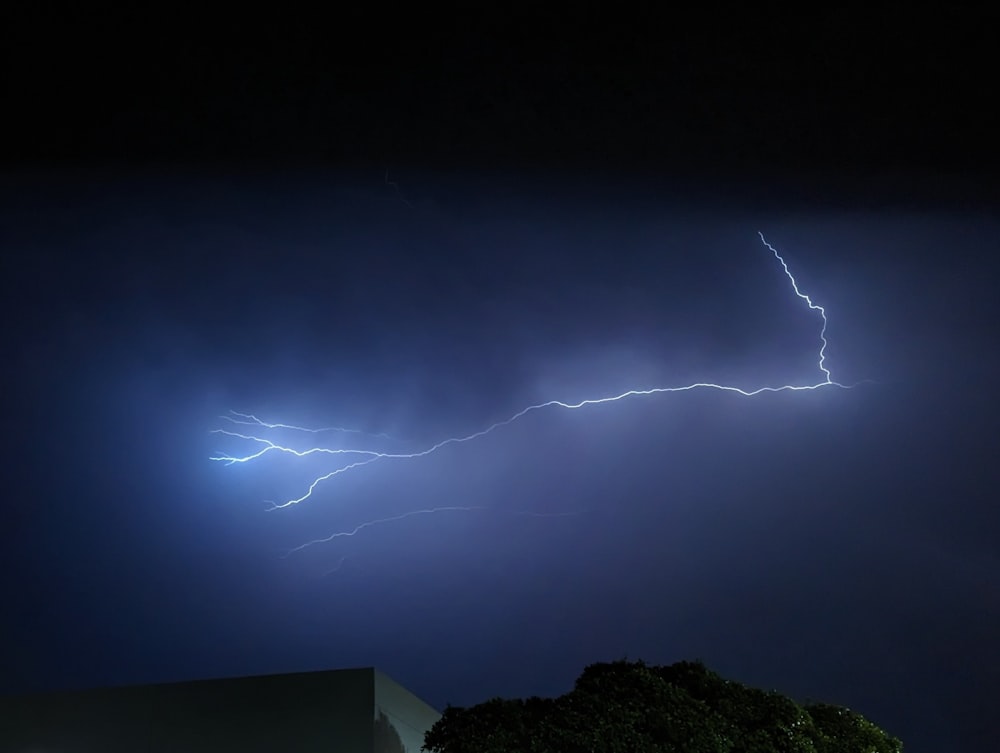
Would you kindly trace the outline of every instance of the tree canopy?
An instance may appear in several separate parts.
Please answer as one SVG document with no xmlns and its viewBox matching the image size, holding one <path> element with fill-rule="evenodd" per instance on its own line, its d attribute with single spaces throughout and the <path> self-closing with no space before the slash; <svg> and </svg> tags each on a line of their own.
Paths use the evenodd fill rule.
<svg viewBox="0 0 1000 753">
<path fill-rule="evenodd" d="M 667 666 L 648 665 L 643 662 L 618 661 L 587 666 L 570 691 L 556 698 L 495 699 L 467 708 L 449 706 L 425 737 L 424 749 L 432 753 L 893 753 L 901 753 L 903 745 L 860 714 L 845 708 L 824 704 L 801 705 L 781 694 L 753 688 L 725 679 L 698 662 L 682 662 Z"/>
</svg>

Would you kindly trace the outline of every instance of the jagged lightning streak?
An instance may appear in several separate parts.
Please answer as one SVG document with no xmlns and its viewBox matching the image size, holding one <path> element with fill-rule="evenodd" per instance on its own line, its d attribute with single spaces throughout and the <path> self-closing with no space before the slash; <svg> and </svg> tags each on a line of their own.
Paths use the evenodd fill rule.
<svg viewBox="0 0 1000 753">
<path fill-rule="evenodd" d="M 359 434 L 392 440 L 392 437 L 384 433 L 371 434 L 358 429 L 335 426 L 331 427 L 310 428 L 280 423 L 271 423 L 265 422 L 254 415 L 231 410 L 228 415 L 220 416 L 220 419 L 237 425 L 256 426 L 268 429 L 284 429 L 316 434 L 332 432 Z"/>
<path fill-rule="evenodd" d="M 548 408 L 578 409 L 588 406 L 614 402 L 633 397 L 707 389 L 734 393 L 747 397 L 768 393 L 814 390 L 825 387 L 847 388 L 851 386 L 834 381 L 826 362 L 826 333 L 828 321 L 825 309 L 803 293 L 784 259 L 759 231 L 760 242 L 776 257 L 796 296 L 805 302 L 810 310 L 818 312 L 822 321 L 817 366 L 824 379 L 812 384 L 796 385 L 764 386 L 749 390 L 731 385 L 701 382 L 679 386 L 633 389 L 615 395 L 570 402 L 552 400 L 528 406 L 508 417 L 472 434 L 447 438 L 421 450 L 410 452 L 390 452 L 361 448 L 334 448 L 313 446 L 300 450 L 256 434 L 216 428 L 215 433 L 257 444 L 258 450 L 243 456 L 220 454 L 210 459 L 229 465 L 247 463 L 270 453 L 286 453 L 300 458 L 315 455 L 343 456 L 350 461 L 314 478 L 301 496 L 273 505 L 271 509 L 286 508 L 309 500 L 319 486 L 337 476 L 381 460 L 394 459 L 415 459 L 425 457 L 449 445 L 471 442 L 515 422 L 530 413 Z M 449 510 L 478 509 L 461 507 L 443 507 L 408 512 L 399 516 L 366 522 L 355 529 L 312 541 L 291 551 L 297 551 L 312 544 L 326 542 L 340 537 L 351 536 L 368 527 L 414 516 Z M 320 430 L 262 421 L 251 414 L 233 413 L 224 418 L 233 424 L 314 433 L 321 431 L 348 431 L 337 427 Z"/>
<path fill-rule="evenodd" d="M 368 528 L 391 523 L 417 516 L 435 514 L 445 512 L 463 512 L 484 511 L 494 509 L 486 506 L 463 506 L 454 505 L 435 507 L 408 511 L 400 514 L 367 521 L 360 524 L 350 530 L 336 532 L 324 537 L 311 540 L 290 549 L 283 554 L 284 558 L 314 545 L 328 543 L 336 539 L 353 537 Z M 510 515 L 543 518 L 568 517 L 578 515 L 580 511 L 571 511 L 546 513 L 514 510 L 509 512 Z M 343 563 L 343 557 L 338 565 Z"/>
<path fill-rule="evenodd" d="M 825 380 L 811 388 L 829 385 L 842 387 L 846 386 L 832 381 L 831 372 L 825 367 L 826 351 L 828 344 L 826 337 L 826 331 L 828 323 L 825 308 L 814 303 L 809 296 L 801 292 L 795 279 L 791 273 L 785 261 L 774 247 L 767 241 L 762 232 L 757 231 L 763 245 L 769 249 L 780 263 L 785 274 L 789 280 L 796 295 L 807 303 L 809 308 L 819 312 L 822 319 L 822 325 L 820 333 L 821 346 L 819 351 L 818 368 L 825 376 Z"/>
<path fill-rule="evenodd" d="M 336 539 L 353 537 L 365 529 L 394 522 L 421 515 L 433 514 L 443 512 L 468 511 L 479 511 L 488 509 L 482 506 L 460 506 L 456 505 L 413 510 L 396 515 L 364 522 L 350 530 L 336 532 L 325 537 L 314 539 L 288 550 L 283 556 L 287 557 L 306 548 L 317 544 L 328 543 Z"/>
</svg>

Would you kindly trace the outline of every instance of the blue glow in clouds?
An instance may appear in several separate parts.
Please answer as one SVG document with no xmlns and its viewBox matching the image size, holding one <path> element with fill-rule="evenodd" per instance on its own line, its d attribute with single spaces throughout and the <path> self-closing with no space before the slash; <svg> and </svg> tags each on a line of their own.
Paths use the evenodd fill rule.
<svg viewBox="0 0 1000 753">
<path fill-rule="evenodd" d="M 283 453 L 299 458 L 311 456 L 329 456 L 336 461 L 330 470 L 313 478 L 300 495 L 272 505 L 271 510 L 283 509 L 310 500 L 324 483 L 338 476 L 379 461 L 389 460 L 416 459 L 428 456 L 446 446 L 472 442 L 514 422 L 532 412 L 548 408 L 579 409 L 587 406 L 619 401 L 627 398 L 704 389 L 728 392 L 750 397 L 763 393 L 791 392 L 833 387 L 846 389 L 851 387 L 835 381 L 826 363 L 826 331 L 828 322 L 825 309 L 813 302 L 809 296 L 801 291 L 785 260 L 760 232 L 760 240 L 778 261 L 795 294 L 806 303 L 809 309 L 818 313 L 822 321 L 819 335 L 820 345 L 817 355 L 817 368 L 823 379 L 811 384 L 785 384 L 777 386 L 763 386 L 749 390 L 730 385 L 701 382 L 684 385 L 629 390 L 620 394 L 582 400 L 574 403 L 553 400 L 528 406 L 507 418 L 468 435 L 447 438 L 416 452 L 387 452 L 369 449 L 313 446 L 295 447 L 280 443 L 263 435 L 270 431 L 280 430 L 314 435 L 323 433 L 364 434 L 355 430 L 338 427 L 313 428 L 266 422 L 251 414 L 234 412 L 222 417 L 232 428 L 217 428 L 212 432 L 250 444 L 255 450 L 243 455 L 220 454 L 209 459 L 228 465 L 248 463 L 271 453 Z M 485 507 L 443 506 L 414 510 L 397 515 L 362 522 L 353 529 L 337 532 L 293 548 L 289 553 L 299 551 L 309 546 L 355 535 L 367 528 L 416 516 L 443 512 L 485 510 Z M 549 517 L 553 515 L 520 512 L 515 514 Z M 371 435 L 375 438 L 390 439 L 385 435 Z"/>
</svg>

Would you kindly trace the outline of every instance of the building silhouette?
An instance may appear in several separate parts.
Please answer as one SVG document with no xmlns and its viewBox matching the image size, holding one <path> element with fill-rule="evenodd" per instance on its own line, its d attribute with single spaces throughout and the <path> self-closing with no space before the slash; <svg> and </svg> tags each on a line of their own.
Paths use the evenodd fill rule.
<svg viewBox="0 0 1000 753">
<path fill-rule="evenodd" d="M 229 750 L 245 753 L 420 753 L 424 734 L 441 716 L 436 710 L 373 667 L 102 689 L 0 698 L 0 753 L 222 753 Z"/>
</svg>

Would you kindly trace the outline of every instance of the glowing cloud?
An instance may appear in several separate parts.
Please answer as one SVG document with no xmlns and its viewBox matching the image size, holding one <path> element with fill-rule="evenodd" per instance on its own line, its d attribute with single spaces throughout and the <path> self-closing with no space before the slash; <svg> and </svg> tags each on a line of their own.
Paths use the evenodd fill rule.
<svg viewBox="0 0 1000 753">
<path fill-rule="evenodd" d="M 268 423 L 251 414 L 235 412 L 221 418 L 235 428 L 217 428 L 212 432 L 253 445 L 255 451 L 240 455 L 219 454 L 209 459 L 228 465 L 249 463 L 271 453 L 282 453 L 301 458 L 309 456 L 328 456 L 341 459 L 331 469 L 313 478 L 300 495 L 272 505 L 273 510 L 291 507 L 311 499 L 318 488 L 335 477 L 379 461 L 392 460 L 414 460 L 428 456 L 447 446 L 472 442 L 513 423 L 530 413 L 550 408 L 576 410 L 588 406 L 615 402 L 636 397 L 701 390 L 715 390 L 750 397 L 765 393 L 808 391 L 831 387 L 847 389 L 852 386 L 834 381 L 826 362 L 826 333 L 828 322 L 825 308 L 817 304 L 806 294 L 802 292 L 784 259 L 762 234 L 758 233 L 763 244 L 774 256 L 789 281 L 796 296 L 803 300 L 809 309 L 818 313 L 821 320 L 817 358 L 817 368 L 822 378 L 814 383 L 763 386 L 748 390 L 734 385 L 699 382 L 683 385 L 633 389 L 614 395 L 591 398 L 573 402 L 552 400 L 527 406 L 507 418 L 467 435 L 449 437 L 415 452 L 391 452 L 360 448 L 334 448 L 322 446 L 307 446 L 303 449 L 280 443 L 261 434 L 274 430 L 316 435 L 321 433 L 364 434 L 358 431 L 340 427 L 310 428 L 280 423 Z M 306 543 L 293 549 L 289 553 L 298 551 L 308 546 L 354 535 L 367 528 L 416 516 L 443 512 L 487 509 L 482 507 L 443 506 L 434 508 L 414 510 L 397 515 L 363 522 L 353 529 L 339 532 Z M 389 439 L 385 434 L 367 436 Z"/>
</svg>

